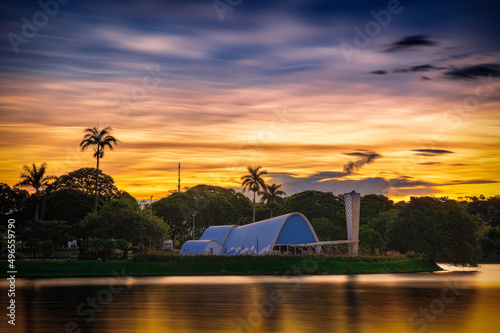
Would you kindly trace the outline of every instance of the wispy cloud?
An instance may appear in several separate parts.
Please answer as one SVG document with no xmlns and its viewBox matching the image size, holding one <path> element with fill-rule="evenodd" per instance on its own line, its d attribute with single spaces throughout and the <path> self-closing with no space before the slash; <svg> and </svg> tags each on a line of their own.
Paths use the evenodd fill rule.
<svg viewBox="0 0 500 333">
<path fill-rule="evenodd" d="M 475 65 L 467 66 L 459 68 L 455 68 L 445 72 L 444 75 L 446 78 L 454 80 L 467 80 L 476 79 L 480 77 L 490 77 L 488 76 L 496 77 L 500 77 L 500 64 L 479 64 Z"/>
<path fill-rule="evenodd" d="M 419 47 L 424 47 L 435 46 L 439 43 L 429 40 L 427 36 L 423 35 L 415 35 L 411 36 L 405 37 L 391 44 L 384 52 L 393 52 L 411 49 L 411 50 L 415 49 Z"/>
<path fill-rule="evenodd" d="M 417 155 L 421 156 L 425 156 L 430 157 L 437 156 L 454 153 L 453 151 L 437 149 L 415 149 L 411 151 L 417 152 Z"/>
</svg>

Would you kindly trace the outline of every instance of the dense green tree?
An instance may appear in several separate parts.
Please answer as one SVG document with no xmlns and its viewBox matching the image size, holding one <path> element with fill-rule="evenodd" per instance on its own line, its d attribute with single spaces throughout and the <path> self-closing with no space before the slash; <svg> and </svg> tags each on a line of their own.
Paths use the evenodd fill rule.
<svg viewBox="0 0 500 333">
<path fill-rule="evenodd" d="M 383 244 L 383 238 L 379 232 L 371 228 L 367 225 L 361 225 L 359 231 L 359 246 L 362 253 L 368 251 L 372 255 L 376 254 L 377 249 L 382 248 Z"/>
<path fill-rule="evenodd" d="M 253 217 L 252 222 L 255 222 L 256 218 L 255 214 L 256 206 L 256 193 L 267 187 L 264 180 L 262 177 L 268 172 L 264 170 L 261 170 L 262 166 L 254 167 L 248 166 L 247 168 L 248 174 L 241 177 L 243 187 L 244 191 L 249 190 L 253 191 Z"/>
<path fill-rule="evenodd" d="M 125 239 L 117 239 L 115 243 L 116 248 L 122 251 L 120 258 L 124 260 L 127 260 L 128 258 L 128 250 L 132 247 L 132 243 Z"/>
<path fill-rule="evenodd" d="M 72 226 L 78 224 L 88 213 L 92 212 L 93 196 L 76 190 L 66 189 L 56 191 L 52 192 L 46 196 L 46 206 L 45 219 L 63 220 L 68 222 L 68 224 Z"/>
<path fill-rule="evenodd" d="M 92 237 L 94 238 L 89 238 L 84 241 L 83 246 L 90 255 L 92 259 L 97 259 L 101 258 L 101 260 L 105 260 L 113 258 L 113 252 L 115 248 L 117 248 L 115 240 L 109 239 L 104 239 L 97 237 Z"/>
<path fill-rule="evenodd" d="M 96 259 L 102 257 L 102 254 L 105 248 L 105 240 L 101 238 L 88 238 L 85 242 L 84 246 L 93 257 L 93 259 Z"/>
<path fill-rule="evenodd" d="M 4 183 L 0 183 L 0 216 L 5 218 L 10 215 L 19 212 L 22 208 L 23 201 L 29 196 L 29 192 L 15 187 L 11 188 L 8 184 Z"/>
<path fill-rule="evenodd" d="M 287 194 L 279 188 L 283 185 L 274 183 L 266 186 L 262 194 L 262 202 L 264 202 L 270 209 L 270 216 L 272 219 L 273 215 L 273 210 L 279 207 L 284 203 L 284 199 L 283 196 Z"/>
<path fill-rule="evenodd" d="M 263 203 L 261 202 L 262 203 L 257 202 L 256 205 L 256 221 L 260 221 L 268 219 L 271 214 L 271 209 Z M 249 217 L 249 222 L 251 222 L 250 219 Z"/>
<path fill-rule="evenodd" d="M 190 221 L 190 217 L 195 210 L 193 207 L 188 206 L 190 199 L 188 195 L 184 192 L 176 192 L 169 196 L 161 199 L 153 203 L 152 205 L 155 215 L 161 217 L 169 227 L 169 233 L 171 238 L 174 242 L 174 247 L 179 235 L 185 233 L 187 230 L 188 226 L 185 221 Z"/>
<path fill-rule="evenodd" d="M 302 192 L 290 196 L 286 198 L 284 205 L 280 208 L 279 213 L 284 214 L 294 212 L 299 212 L 305 215 L 310 220 L 317 218 L 324 217 L 330 220 L 335 225 L 339 227 L 345 227 L 346 222 L 345 215 L 345 206 L 343 197 L 334 195 L 330 192 L 325 192 L 310 190 Z"/>
<path fill-rule="evenodd" d="M 160 247 L 166 236 L 166 228 L 162 219 L 143 212 L 137 203 L 126 199 L 120 199 L 111 201 L 105 204 L 99 212 L 93 212 L 87 215 L 81 224 L 80 231 L 83 238 L 89 238 L 118 239 L 122 238 L 134 244 L 143 245 L 151 243 Z"/>
<path fill-rule="evenodd" d="M 371 219 L 376 218 L 382 213 L 390 210 L 394 208 L 394 204 L 393 201 L 382 195 L 372 194 L 361 196 L 361 200 L 360 204 L 362 208 L 360 211 L 360 225 L 367 224 Z"/>
<path fill-rule="evenodd" d="M 500 226 L 496 225 L 498 226 L 491 227 L 493 226 L 486 226 L 481 230 L 479 234 L 482 240 L 481 244 L 483 248 L 483 255 L 486 256 L 492 251 L 495 250 L 497 257 L 500 255 Z M 493 249 L 490 249 L 491 244 L 493 244 Z M 490 241 L 485 240 L 484 238 L 488 238 Z"/>
<path fill-rule="evenodd" d="M 112 130 L 112 128 L 108 127 L 101 130 L 95 127 L 91 128 L 84 129 L 85 134 L 83 139 L 80 143 L 81 150 L 83 151 L 90 147 L 94 147 L 94 152 L 93 157 L 95 157 L 97 161 L 96 171 L 95 176 L 94 207 L 94 211 L 97 211 L 98 185 L 99 162 L 102 157 L 103 159 L 105 148 L 107 147 L 113 151 L 113 144 L 117 145 L 120 141 L 116 139 L 116 138 L 109 134 Z"/>
<path fill-rule="evenodd" d="M 96 168 L 81 168 L 62 175 L 47 188 L 46 192 L 50 194 L 50 193 L 61 190 L 69 190 L 78 191 L 93 197 L 95 186 L 95 178 Z M 116 199 L 127 199 L 135 201 L 135 198 L 125 191 L 120 190 L 115 186 L 115 182 L 113 178 L 99 170 L 98 172 L 99 194 L 98 203 L 101 205 L 105 202 L 99 201 L 101 199 L 108 201 Z"/>
<path fill-rule="evenodd" d="M 379 233 L 382 238 L 382 244 L 380 250 L 384 251 L 388 250 L 387 245 L 388 241 L 387 236 L 387 230 L 389 225 L 393 224 L 396 219 L 398 211 L 395 207 L 394 209 L 380 213 L 377 217 L 370 219 L 367 225 L 368 226 Z"/>
<path fill-rule="evenodd" d="M 478 236 L 478 226 L 467 213 L 464 208 L 455 201 L 444 198 L 420 197 L 421 198 L 412 197 L 410 202 L 401 207 L 394 222 L 388 226 L 387 232 L 389 241 L 388 247 L 404 253 L 410 251 L 420 253 L 430 260 L 440 260 L 460 265 L 475 265 L 481 254 Z"/>
<path fill-rule="evenodd" d="M 55 247 L 66 246 L 71 234 L 71 228 L 66 221 L 50 220 L 39 220 L 31 220 L 27 222 L 20 235 L 21 239 L 27 243 L 27 247 L 33 251 L 33 256 L 36 256 L 36 250 L 42 250 L 45 258 L 49 258 L 51 255 Z"/>
<path fill-rule="evenodd" d="M 44 161 L 38 168 L 34 162 L 30 168 L 27 164 L 23 166 L 23 171 L 20 175 L 21 181 L 14 186 L 16 186 L 33 188 L 35 191 L 34 195 L 35 199 L 35 219 L 38 219 L 39 213 L 39 202 L 44 190 L 51 182 L 57 178 L 56 176 L 46 175 L 47 165 Z"/>
<path fill-rule="evenodd" d="M 57 180 L 48 187 L 47 191 L 51 192 L 64 189 L 79 191 L 88 195 L 93 195 L 95 190 L 95 182 L 96 168 L 86 167 L 72 171 L 60 176 Z M 112 177 L 102 172 L 102 170 L 98 170 L 99 194 L 101 197 L 112 198 L 118 190 Z"/>
<path fill-rule="evenodd" d="M 469 214 L 474 215 L 478 215 L 482 221 L 488 222 L 491 226 L 495 226 L 500 224 L 500 196 L 494 196 L 487 199 L 483 198 L 471 197 L 472 201 L 467 203 L 467 210 Z"/>
<path fill-rule="evenodd" d="M 494 251 L 496 248 L 496 246 L 495 241 L 490 238 L 486 237 L 480 237 L 479 240 L 481 245 L 482 253 L 484 257 L 488 257 L 490 253 Z"/>
<path fill-rule="evenodd" d="M 342 226 L 337 225 L 329 219 L 325 217 L 318 217 L 314 218 L 310 221 L 320 241 L 326 241 L 343 240 L 347 239 L 347 233 L 345 224 Z"/>
</svg>

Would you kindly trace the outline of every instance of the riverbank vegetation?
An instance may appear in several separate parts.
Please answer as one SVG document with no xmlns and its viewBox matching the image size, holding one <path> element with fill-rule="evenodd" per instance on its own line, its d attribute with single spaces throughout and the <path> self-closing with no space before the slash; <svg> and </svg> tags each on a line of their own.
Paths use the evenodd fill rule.
<svg viewBox="0 0 500 333">
<path fill-rule="evenodd" d="M 194 276 L 217 275 L 278 275 L 287 276 L 337 274 L 359 274 L 431 272 L 441 269 L 436 265 L 427 261 L 418 259 L 398 258 L 392 259 L 382 258 L 378 259 L 372 258 L 368 261 L 361 259 L 356 261 L 320 260 L 316 257 L 289 256 L 277 258 L 263 256 L 257 257 L 225 257 L 181 258 L 176 261 L 158 262 L 141 262 L 129 260 L 115 260 L 99 263 L 87 260 L 76 261 L 58 260 L 23 260 L 16 263 L 18 277 L 86 277 L 111 276 L 118 271 L 120 275 L 131 276 Z M 6 261 L 0 261 L 0 276 L 4 278 L 7 265 Z"/>
</svg>

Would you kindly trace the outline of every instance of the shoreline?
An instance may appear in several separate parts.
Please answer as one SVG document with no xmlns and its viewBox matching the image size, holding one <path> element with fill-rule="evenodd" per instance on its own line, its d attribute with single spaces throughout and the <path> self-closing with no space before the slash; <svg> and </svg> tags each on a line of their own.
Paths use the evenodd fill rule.
<svg viewBox="0 0 500 333">
<path fill-rule="evenodd" d="M 443 270 L 436 264 L 420 259 L 407 259 L 398 261 L 376 262 L 351 262 L 306 260 L 302 261 L 258 262 L 209 262 L 205 263 L 195 262 L 181 262 L 159 263 L 152 262 L 138 263 L 131 260 L 123 261 L 115 260 L 98 263 L 94 261 L 78 261 L 70 262 L 66 260 L 24 260 L 16 262 L 17 273 L 15 278 L 37 278 L 88 277 L 112 277 L 116 275 L 134 277 L 149 276 L 267 276 L 334 275 L 407 273 L 434 272 Z M 5 278 L 9 276 L 3 267 L 0 271 L 0 277 Z M 7 261 L 1 261 L 0 266 L 7 266 Z"/>
</svg>

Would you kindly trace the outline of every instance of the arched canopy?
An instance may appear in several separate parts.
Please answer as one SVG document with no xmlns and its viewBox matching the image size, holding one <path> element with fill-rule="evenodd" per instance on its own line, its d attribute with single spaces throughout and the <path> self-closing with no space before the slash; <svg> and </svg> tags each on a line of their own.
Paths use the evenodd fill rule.
<svg viewBox="0 0 500 333">
<path fill-rule="evenodd" d="M 262 221 L 232 228 L 227 236 L 222 246 L 222 254 L 232 255 L 245 254 L 269 254 L 273 249 L 275 245 L 298 245 L 318 242 L 318 239 L 310 223 L 305 216 L 299 213 L 292 213 Z"/>
<path fill-rule="evenodd" d="M 202 236 L 201 235 L 200 240 L 214 240 L 220 243 L 220 244 L 224 244 L 224 242 L 226 238 L 229 233 L 235 226 L 233 225 L 224 225 L 222 226 L 212 226 L 206 229 Z"/>
<path fill-rule="evenodd" d="M 214 240 L 191 240 L 185 242 L 181 248 L 180 255 L 203 255 L 214 254 L 218 255 L 221 254 L 221 244 Z"/>
</svg>

